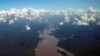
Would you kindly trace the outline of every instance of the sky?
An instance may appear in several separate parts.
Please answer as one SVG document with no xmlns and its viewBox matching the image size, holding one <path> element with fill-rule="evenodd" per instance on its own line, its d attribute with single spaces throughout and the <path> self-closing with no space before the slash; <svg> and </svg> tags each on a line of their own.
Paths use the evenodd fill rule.
<svg viewBox="0 0 100 56">
<path fill-rule="evenodd" d="M 94 7 L 95 8 L 100 9 L 100 5 L 99 7 L 100 3 L 99 5 L 100 1 L 100 0 L 0 0 L 0 10 L 4 10 L 12 8 L 22 9 L 23 8 L 29 8 L 30 7 L 36 9 L 43 9 L 56 10 L 69 9 L 69 8 L 76 9 L 86 9 L 90 7 Z"/>
</svg>

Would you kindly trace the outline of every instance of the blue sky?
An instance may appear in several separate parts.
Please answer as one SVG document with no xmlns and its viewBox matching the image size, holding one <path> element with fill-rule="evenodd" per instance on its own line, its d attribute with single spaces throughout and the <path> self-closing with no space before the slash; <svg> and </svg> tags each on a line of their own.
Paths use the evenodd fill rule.
<svg viewBox="0 0 100 56">
<path fill-rule="evenodd" d="M 99 7 L 100 3 L 100 0 L 0 0 L 0 10 L 4 10 L 12 8 L 17 8 L 18 9 L 31 7 L 35 9 L 44 9 L 55 10 L 59 10 L 71 8 L 76 9 L 86 9 L 90 7 L 99 8 L 100 10 L 100 5 Z"/>
</svg>

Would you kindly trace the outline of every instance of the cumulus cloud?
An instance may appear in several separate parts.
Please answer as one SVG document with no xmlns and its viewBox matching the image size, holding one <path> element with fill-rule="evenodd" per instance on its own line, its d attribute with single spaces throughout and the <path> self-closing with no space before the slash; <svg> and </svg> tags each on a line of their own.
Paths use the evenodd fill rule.
<svg viewBox="0 0 100 56">
<path fill-rule="evenodd" d="M 9 20 L 9 24 L 13 24 L 14 22 L 14 20 Z"/>
<path fill-rule="evenodd" d="M 29 25 L 25 25 L 25 27 L 27 31 L 31 30 L 31 27 Z"/>
<path fill-rule="evenodd" d="M 59 25 L 63 25 L 64 23 L 65 22 L 60 22 Z"/>
<path fill-rule="evenodd" d="M 74 25 L 90 25 L 90 23 L 95 23 L 96 25 L 100 25 L 100 24 L 96 22 L 100 21 L 100 10 L 99 9 L 95 9 L 92 7 L 91 6 L 88 10 L 78 9 L 77 10 L 73 9 L 63 10 L 51 11 L 43 9 L 38 10 L 30 8 L 24 8 L 19 10 L 19 9 L 12 8 L 12 9 L 4 11 L 0 11 L 0 22 L 5 22 L 9 21 L 9 24 L 13 24 L 16 20 L 22 19 L 33 20 L 42 21 L 40 20 L 45 19 L 45 21 L 48 21 L 48 19 L 54 18 L 52 19 L 58 18 L 62 18 L 63 20 L 64 18 L 63 23 L 61 23 L 62 21 L 58 23 L 59 24 L 61 24 L 61 25 L 65 23 L 64 22 L 70 23 L 70 22 Z"/>
<path fill-rule="evenodd" d="M 96 24 L 99 25 L 100 25 L 100 21 Z"/>
<path fill-rule="evenodd" d="M 78 20 L 76 24 L 79 25 L 89 25 L 89 23 L 87 22 L 85 22 Z"/>
</svg>

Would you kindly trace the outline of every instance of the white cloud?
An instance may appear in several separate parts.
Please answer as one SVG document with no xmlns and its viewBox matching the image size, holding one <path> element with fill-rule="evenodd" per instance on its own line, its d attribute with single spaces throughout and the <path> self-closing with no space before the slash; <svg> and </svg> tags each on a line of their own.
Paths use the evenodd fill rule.
<svg viewBox="0 0 100 56">
<path fill-rule="evenodd" d="M 14 22 L 14 20 L 9 20 L 9 24 L 13 24 Z"/>
<path fill-rule="evenodd" d="M 64 23 L 65 22 L 60 22 L 59 25 L 63 25 Z"/>
<path fill-rule="evenodd" d="M 87 22 L 83 22 L 79 20 L 78 21 L 76 24 L 79 25 L 89 25 L 89 23 Z"/>
<path fill-rule="evenodd" d="M 31 27 L 29 25 L 25 25 L 25 27 L 27 31 L 31 30 Z"/>
<path fill-rule="evenodd" d="M 4 11 L 0 11 L 0 22 L 7 22 L 8 19 L 9 23 L 10 24 L 15 23 L 13 22 L 19 19 L 21 19 L 34 20 L 41 21 L 43 19 L 49 20 L 48 19 L 52 18 L 56 19 L 54 18 L 61 18 L 65 20 L 62 22 L 66 22 L 69 23 L 70 22 L 75 25 L 88 25 L 93 22 L 94 24 L 94 21 L 97 25 L 97 21 L 100 21 L 100 10 L 96 9 L 95 9 L 92 7 L 91 7 L 87 10 L 80 9 L 76 10 L 72 9 L 67 10 L 63 10 L 51 11 L 43 9 L 38 10 L 30 8 L 24 8 L 20 10 L 15 8 L 13 8 L 9 10 Z"/>
<path fill-rule="evenodd" d="M 100 25 L 100 21 L 96 24 L 99 25 Z"/>
<path fill-rule="evenodd" d="M 67 16 L 64 18 L 66 20 L 64 21 L 68 23 L 70 20 L 71 19 Z"/>
</svg>

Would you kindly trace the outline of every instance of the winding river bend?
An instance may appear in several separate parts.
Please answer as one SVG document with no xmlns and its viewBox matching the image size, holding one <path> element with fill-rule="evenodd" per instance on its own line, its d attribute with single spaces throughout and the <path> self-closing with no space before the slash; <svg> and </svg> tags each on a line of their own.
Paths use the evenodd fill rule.
<svg viewBox="0 0 100 56">
<path fill-rule="evenodd" d="M 68 52 L 57 46 L 57 44 L 59 41 L 59 39 L 58 39 L 52 35 L 49 34 L 52 33 L 53 30 L 56 30 L 51 27 L 48 29 L 46 29 L 42 32 L 39 31 L 40 35 L 39 36 L 41 39 L 39 43 L 38 44 L 37 48 L 34 50 L 36 51 L 35 54 L 37 56 L 65 56 L 59 52 L 57 52 L 58 48 L 60 51 L 64 51 L 67 55 L 68 56 L 74 56 L 72 54 Z"/>
</svg>

